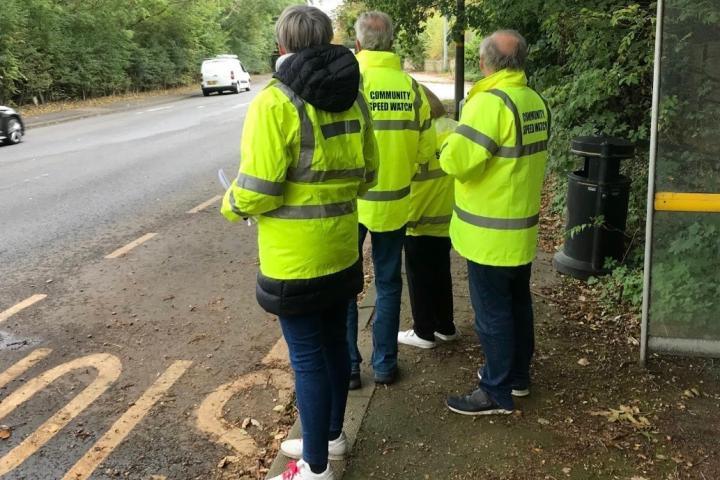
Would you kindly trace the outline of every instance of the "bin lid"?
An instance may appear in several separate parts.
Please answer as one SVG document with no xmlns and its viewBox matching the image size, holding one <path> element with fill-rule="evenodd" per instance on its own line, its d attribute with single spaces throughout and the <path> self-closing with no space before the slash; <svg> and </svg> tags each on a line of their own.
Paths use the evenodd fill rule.
<svg viewBox="0 0 720 480">
<path fill-rule="evenodd" d="M 595 157 L 621 159 L 626 159 L 634 157 L 635 145 L 627 140 L 615 137 L 605 136 L 584 136 L 573 139 L 571 143 L 571 152 L 584 157 Z M 603 151 L 606 144 L 608 150 Z"/>
</svg>

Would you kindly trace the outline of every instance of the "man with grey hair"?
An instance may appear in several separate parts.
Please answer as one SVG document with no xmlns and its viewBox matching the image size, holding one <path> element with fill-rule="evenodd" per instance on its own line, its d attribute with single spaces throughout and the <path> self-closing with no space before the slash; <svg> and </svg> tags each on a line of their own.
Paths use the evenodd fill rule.
<svg viewBox="0 0 720 480">
<path fill-rule="evenodd" d="M 286 56 L 269 85 L 252 100 L 243 128 L 239 173 L 223 199 L 222 213 L 232 222 L 251 216 L 257 218 L 260 267 L 256 290 L 258 303 L 268 312 L 277 316 L 288 348 L 295 377 L 297 405 L 302 425 L 302 438 L 283 441 L 280 448 L 288 457 L 301 459 L 275 480 L 334 480 L 328 458 L 341 459 L 348 448 L 343 428 L 350 373 L 346 326 L 347 305 L 363 288 L 362 266 L 359 260 L 357 198 L 373 186 L 377 161 L 376 145 L 367 103 L 359 92 L 360 70 L 354 55 L 346 47 L 330 44 L 333 32 L 330 20 L 321 10 L 309 6 L 297 5 L 286 8 L 278 19 L 276 30 L 280 51 Z"/>
<path fill-rule="evenodd" d="M 389 16 L 381 12 L 370 12 L 361 14 L 355 25 L 357 36 L 356 45 L 361 74 L 362 90 L 368 100 L 379 152 L 378 184 L 358 200 L 359 224 L 359 249 L 361 254 L 365 238 L 370 232 L 377 295 L 373 334 L 372 364 L 375 383 L 388 385 L 394 382 L 397 376 L 398 334 L 402 286 L 401 261 L 410 204 L 410 185 L 418 164 L 425 164 L 435 155 L 435 131 L 432 127 L 429 104 L 423 91 L 415 80 L 402 70 L 400 57 L 392 51 L 393 37 L 393 25 Z M 348 309 L 348 339 L 352 364 L 350 389 L 360 388 L 360 365 L 362 360 L 357 347 L 358 313 L 356 302 L 352 300 Z"/>
<path fill-rule="evenodd" d="M 530 289 L 531 262 L 535 258 L 542 187 L 548 155 L 550 112 L 543 98 L 528 86 L 524 70 L 528 52 L 526 40 L 515 30 L 502 30 L 483 40 L 480 50 L 480 67 L 485 77 L 470 90 L 457 130 L 444 143 L 440 159 L 441 168 L 455 178 L 455 205 L 449 233 L 455 250 L 467 260 L 471 301 L 475 314 L 475 327 L 485 355 L 485 364 L 478 371 L 479 387 L 468 395 L 448 397 L 447 406 L 454 412 L 469 415 L 508 414 L 514 410 L 513 397 L 529 396 L 530 365 L 534 349 L 533 313 Z"/>
</svg>

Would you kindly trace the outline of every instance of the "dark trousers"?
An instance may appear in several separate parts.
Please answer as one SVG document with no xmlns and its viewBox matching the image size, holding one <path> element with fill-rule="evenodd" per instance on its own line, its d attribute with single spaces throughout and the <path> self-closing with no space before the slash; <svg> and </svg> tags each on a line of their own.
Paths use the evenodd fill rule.
<svg viewBox="0 0 720 480">
<path fill-rule="evenodd" d="M 401 265 L 402 261 L 402 250 L 405 237 L 405 226 L 398 230 L 387 232 L 370 232 L 372 244 L 372 257 L 374 268 L 377 297 L 373 327 L 373 343 L 372 366 L 376 374 L 387 375 L 397 368 L 397 358 L 398 348 L 397 339 L 401 301 L 402 285 Z M 358 329 L 358 311 L 355 299 L 348 304 L 347 315 L 348 343 L 353 371 L 359 371 L 362 358 L 357 347 Z M 362 258 L 362 246 L 369 230 L 363 225 L 359 223 L 359 250 Z"/>
<path fill-rule="evenodd" d="M 530 380 L 529 368 L 534 351 L 534 337 L 533 314 L 530 286 L 531 264 L 515 267 L 497 267 L 478 264 L 468 261 L 469 284 L 472 305 L 475 312 L 476 330 L 486 358 L 480 385 L 502 408 L 513 409 L 513 402 L 510 391 L 514 388 L 528 388 Z"/>
<path fill-rule="evenodd" d="M 413 319 L 413 328 L 417 336 L 428 341 L 435 341 L 434 332 L 449 335 L 455 334 L 455 327 L 453 319 L 453 303 L 452 280 L 450 266 L 450 253 L 451 243 L 449 238 L 445 237 L 421 236 L 407 236 L 405 240 L 405 266 Z"/>
<path fill-rule="evenodd" d="M 350 362 L 346 337 L 346 323 L 347 301 L 344 300 L 333 307 L 322 312 L 304 315 L 280 317 L 280 324 L 289 349 L 291 364 L 295 374 L 297 405 L 301 421 L 303 434 L 303 459 L 310 465 L 326 466 L 328 459 L 328 442 L 330 438 L 337 438 L 342 431 L 345 412 L 350 374 Z"/>
</svg>

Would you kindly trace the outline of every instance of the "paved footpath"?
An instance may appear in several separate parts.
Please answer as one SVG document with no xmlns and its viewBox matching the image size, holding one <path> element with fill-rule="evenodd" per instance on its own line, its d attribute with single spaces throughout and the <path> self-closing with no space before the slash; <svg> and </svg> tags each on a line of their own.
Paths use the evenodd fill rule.
<svg viewBox="0 0 720 480">
<path fill-rule="evenodd" d="M 720 368 L 709 361 L 654 359 L 648 371 L 637 365 L 637 349 L 618 334 L 626 328 L 613 316 L 604 322 L 568 320 L 568 310 L 560 311 L 560 278 L 551 265 L 551 254 L 540 252 L 535 264 L 532 283 L 538 339 L 533 371 L 532 396 L 516 401 L 517 414 L 505 417 L 468 417 L 452 413 L 443 405 L 447 394 L 465 393 L 476 384 L 476 369 L 484 362 L 473 328 L 473 314 L 469 303 L 465 261 L 453 255 L 455 318 L 463 336 L 459 342 L 425 350 L 400 345 L 400 380 L 390 387 L 370 387 L 371 401 L 352 398 L 346 426 L 354 446 L 346 461 L 335 464 L 336 477 L 345 480 L 461 480 L 647 480 L 720 478 L 715 457 L 719 447 L 720 418 L 715 414 L 720 406 Z M 410 310 L 406 294 L 402 305 L 402 329 L 411 328 Z M 370 333 L 367 327 L 360 334 L 366 353 L 370 347 Z M 612 422 L 607 420 L 623 406 L 629 413 Z M 640 427 L 632 422 L 646 415 L 650 428 Z M 685 390 L 695 384 L 700 396 Z M 358 429 L 358 414 L 363 417 Z M 278 468 L 286 459 L 278 459 Z M 299 435 L 297 427 L 291 434 Z"/>
</svg>

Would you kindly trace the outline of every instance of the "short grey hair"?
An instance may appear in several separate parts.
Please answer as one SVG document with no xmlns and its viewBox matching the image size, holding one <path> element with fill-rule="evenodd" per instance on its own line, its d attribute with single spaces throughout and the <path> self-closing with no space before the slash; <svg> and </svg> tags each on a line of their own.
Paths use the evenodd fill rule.
<svg viewBox="0 0 720 480">
<path fill-rule="evenodd" d="M 315 7 L 304 5 L 296 5 L 285 8 L 277 21 L 275 28 L 276 36 L 279 45 L 291 54 L 306 48 L 330 43 L 334 34 L 331 20 L 325 13 Z"/>
<path fill-rule="evenodd" d="M 372 11 L 361 14 L 356 21 L 355 26 L 356 37 L 361 47 L 368 50 L 375 51 L 391 51 L 394 38 L 394 28 L 390 16 L 383 12 L 377 11 Z"/>
<path fill-rule="evenodd" d="M 497 71 L 504 69 L 519 70 L 524 70 L 528 54 L 528 47 L 527 42 L 523 36 L 518 32 L 514 30 L 500 30 L 487 37 L 482 41 L 479 52 L 480 57 L 488 68 Z M 497 35 L 507 35 L 513 37 L 517 40 L 516 48 L 512 52 L 506 53 L 501 51 L 497 44 L 496 39 Z"/>
</svg>

